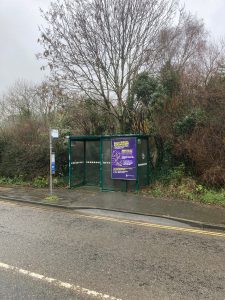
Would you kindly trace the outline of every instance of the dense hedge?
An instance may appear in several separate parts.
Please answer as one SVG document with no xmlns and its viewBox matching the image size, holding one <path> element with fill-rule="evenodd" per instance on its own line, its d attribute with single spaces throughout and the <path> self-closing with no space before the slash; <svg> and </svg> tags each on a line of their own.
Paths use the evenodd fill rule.
<svg viewBox="0 0 225 300">
<path fill-rule="evenodd" d="M 48 129 L 43 127 L 40 122 L 32 120 L 28 120 L 21 122 L 17 122 L 16 126 L 9 128 L 4 132 L 4 136 L 1 136 L 0 141 L 0 172 L 1 176 L 13 178 L 19 176 L 26 180 L 31 180 L 39 176 L 47 176 L 49 173 L 49 138 Z M 57 173 L 66 173 L 67 151 L 66 146 L 64 145 L 62 139 L 54 144 L 54 150 L 56 153 L 56 157 Z"/>
</svg>

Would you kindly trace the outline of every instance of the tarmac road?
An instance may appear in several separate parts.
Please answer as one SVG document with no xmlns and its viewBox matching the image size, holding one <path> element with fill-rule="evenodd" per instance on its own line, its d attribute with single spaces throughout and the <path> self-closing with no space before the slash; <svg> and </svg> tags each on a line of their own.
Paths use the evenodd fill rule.
<svg viewBox="0 0 225 300">
<path fill-rule="evenodd" d="M 165 224 L 165 221 L 149 220 L 128 220 L 123 216 L 114 214 L 110 217 L 100 214 L 96 217 L 97 211 L 87 214 L 85 212 L 73 213 L 64 210 L 31 206 L 19 205 L 1 201 L 0 206 L 0 300 L 17 299 L 73 299 L 84 300 L 88 299 L 129 300 L 170 299 L 225 299 L 225 233 L 204 232 L 175 224 Z"/>
</svg>

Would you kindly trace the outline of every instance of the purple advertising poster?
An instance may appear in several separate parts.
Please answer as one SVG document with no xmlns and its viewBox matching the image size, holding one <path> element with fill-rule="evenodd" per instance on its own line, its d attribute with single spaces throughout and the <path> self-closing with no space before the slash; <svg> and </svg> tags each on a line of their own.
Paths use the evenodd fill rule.
<svg viewBox="0 0 225 300">
<path fill-rule="evenodd" d="M 134 180 L 136 180 L 136 138 L 114 138 L 116 139 L 112 139 L 111 152 L 111 168 L 112 179 Z"/>
</svg>

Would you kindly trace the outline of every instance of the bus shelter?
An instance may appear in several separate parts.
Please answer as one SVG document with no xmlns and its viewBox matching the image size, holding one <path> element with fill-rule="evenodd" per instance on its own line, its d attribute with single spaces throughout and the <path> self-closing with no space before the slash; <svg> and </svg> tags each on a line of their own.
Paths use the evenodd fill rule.
<svg viewBox="0 0 225 300">
<path fill-rule="evenodd" d="M 102 191 L 138 191 L 140 188 L 149 184 L 150 162 L 149 136 L 145 135 L 116 135 L 112 136 L 69 136 L 69 187 L 71 188 L 86 185 L 99 186 Z"/>
</svg>

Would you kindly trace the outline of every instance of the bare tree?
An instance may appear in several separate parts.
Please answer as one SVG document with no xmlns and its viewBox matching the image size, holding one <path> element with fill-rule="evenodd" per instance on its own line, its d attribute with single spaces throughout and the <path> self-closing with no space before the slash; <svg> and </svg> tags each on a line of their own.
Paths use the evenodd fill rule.
<svg viewBox="0 0 225 300">
<path fill-rule="evenodd" d="M 48 26 L 41 28 L 42 35 L 39 41 L 44 47 L 43 57 L 47 60 L 53 75 L 59 79 L 63 88 L 81 92 L 107 112 L 114 115 L 119 122 L 121 131 L 123 130 L 124 118 L 131 91 L 132 82 L 139 72 L 152 67 L 151 64 L 158 55 L 158 39 L 159 33 L 170 25 L 178 7 L 176 0 L 56 0 L 50 7 L 48 11 L 42 13 Z"/>
<path fill-rule="evenodd" d="M 0 99 L 1 117 L 2 121 L 6 120 L 10 118 L 11 121 L 16 120 L 20 117 L 31 118 L 38 118 L 43 120 L 46 124 L 50 122 L 58 112 L 62 111 L 65 107 L 69 105 L 70 98 L 66 95 L 65 95 L 56 82 L 53 84 L 49 82 L 45 81 L 40 84 L 36 84 L 22 80 L 17 80 Z"/>
<path fill-rule="evenodd" d="M 225 73 L 225 43 L 223 40 L 218 43 L 214 42 L 215 43 L 209 43 L 207 46 L 206 51 L 202 54 L 201 59 L 199 63 L 198 70 L 199 76 L 206 85 L 207 85 L 210 79 L 214 77 Z"/>
<path fill-rule="evenodd" d="M 35 102 L 34 97 L 35 99 L 35 86 L 33 83 L 24 81 L 25 80 L 17 80 L 14 84 L 14 85 L 9 88 L 7 93 L 4 94 L 0 102 L 2 113 L 2 117 L 6 117 L 6 119 L 9 115 L 11 117 L 20 115 L 20 116 L 24 115 L 28 116 L 32 114 L 34 110 Z"/>
<path fill-rule="evenodd" d="M 161 44 L 162 51 L 160 51 L 161 59 L 164 64 L 168 62 L 176 66 L 178 70 L 182 71 L 192 62 L 199 59 L 206 50 L 207 40 L 208 34 L 205 29 L 204 23 L 189 13 L 187 14 L 183 7 L 180 12 L 177 24 L 176 24 L 161 31 L 159 38 L 159 44 Z"/>
</svg>

